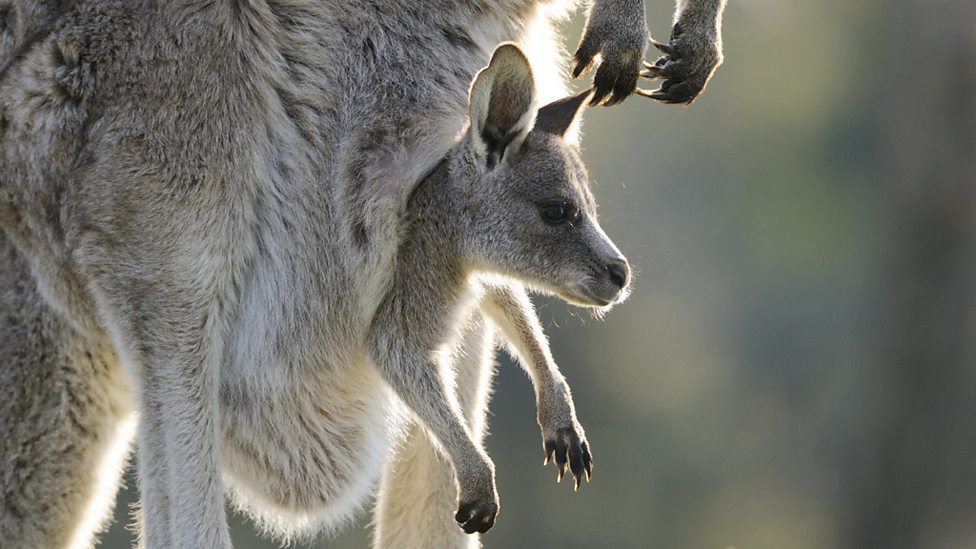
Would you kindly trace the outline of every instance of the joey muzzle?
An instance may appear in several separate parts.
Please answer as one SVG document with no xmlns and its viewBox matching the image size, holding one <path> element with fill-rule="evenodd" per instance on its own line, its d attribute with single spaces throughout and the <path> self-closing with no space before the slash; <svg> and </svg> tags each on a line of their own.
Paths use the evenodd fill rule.
<svg viewBox="0 0 976 549">
<path fill-rule="evenodd" d="M 631 278 L 629 264 L 623 256 L 617 256 L 602 263 L 596 263 L 589 275 L 585 276 L 575 287 L 575 290 L 561 295 L 569 301 L 585 307 L 607 307 L 624 300 L 628 294 L 628 287 Z"/>
<path fill-rule="evenodd" d="M 623 300 L 626 296 L 626 292 L 630 279 L 630 268 L 626 258 L 618 255 L 608 260 L 603 266 L 602 272 L 595 274 L 587 291 L 600 307 L 607 306 Z"/>
</svg>

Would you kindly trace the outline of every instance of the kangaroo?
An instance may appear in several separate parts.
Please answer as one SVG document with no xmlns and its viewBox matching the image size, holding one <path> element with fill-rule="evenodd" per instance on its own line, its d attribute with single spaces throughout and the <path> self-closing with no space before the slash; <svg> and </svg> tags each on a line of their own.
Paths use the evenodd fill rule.
<svg viewBox="0 0 976 549">
<path fill-rule="evenodd" d="M 578 480 L 591 467 L 593 457 L 521 284 L 525 283 L 589 306 L 608 306 L 626 294 L 628 267 L 599 229 L 573 142 L 573 120 L 586 95 L 540 109 L 535 130 L 530 130 L 536 104 L 562 94 L 550 47 L 531 48 L 532 64 L 508 46 L 465 93 L 496 43 L 549 37 L 550 6 L 528 1 L 443 3 L 434 17 L 415 3 L 145 2 L 105 1 L 0 4 L 0 359 L 5 393 L 0 415 L 5 432 L 0 536 L 12 547 L 88 545 L 109 511 L 138 412 L 141 543 L 146 547 L 230 547 L 223 511 L 225 494 L 271 532 L 285 537 L 339 524 L 362 504 L 384 467 L 377 507 L 377 546 L 459 546 L 478 542 L 460 532 L 486 532 L 498 511 L 491 464 L 480 447 L 496 329 L 507 341 L 535 382 L 546 453 Z M 633 91 L 646 37 L 641 2 L 604 0 L 593 5 L 578 63 L 602 57 L 590 103 L 610 104 Z M 598 260 L 592 245 L 588 272 L 503 231 L 532 188 L 493 186 L 514 172 L 515 162 L 572 190 L 535 204 L 534 219 L 576 238 L 608 243 Z M 694 44 L 720 44 L 715 29 L 721 5 L 702 1 L 683 6 L 698 22 L 715 5 L 712 23 L 686 26 L 669 46 L 674 55 L 645 68 L 645 78 L 666 78 L 657 100 L 693 72 Z M 466 181 L 515 200 L 492 224 L 473 207 L 439 219 L 423 200 L 458 199 Z M 419 267 L 438 275 L 429 279 L 403 270 L 419 248 L 439 251 Z M 482 240 L 454 241 L 463 222 L 483 229 Z M 439 245 L 417 228 L 430 222 L 445 232 Z M 443 503 L 412 509 L 409 501 L 426 496 Z M 418 491 L 419 467 L 438 479 Z M 430 197 L 432 180 L 453 191 Z M 440 509 L 453 504 L 458 527 Z M 532 71 L 546 86 L 531 92 Z M 391 455 L 405 429 L 407 440 Z"/>
</svg>

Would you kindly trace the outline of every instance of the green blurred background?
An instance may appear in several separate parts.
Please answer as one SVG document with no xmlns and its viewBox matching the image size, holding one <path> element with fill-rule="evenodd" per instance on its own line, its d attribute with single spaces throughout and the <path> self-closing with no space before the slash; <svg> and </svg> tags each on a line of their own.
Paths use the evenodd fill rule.
<svg viewBox="0 0 976 549">
<path fill-rule="evenodd" d="M 687 110 L 634 97 L 618 108 L 589 110 L 583 142 L 605 228 L 634 265 L 637 275 L 633 296 L 601 322 L 554 300 L 537 300 L 557 360 L 570 383 L 597 462 L 593 482 L 574 495 L 570 483 L 556 484 L 554 468 L 545 468 L 529 380 L 516 366 L 501 356 L 488 447 L 497 467 L 503 514 L 484 542 L 488 548 L 683 548 L 976 547 L 976 52 L 976 3 L 972 0 L 731 0 L 724 22 L 726 61 L 699 102 Z M 99 547 L 129 547 L 127 508 L 134 499 L 131 472 L 113 525 Z M 358 524 L 311 547 L 366 548 L 370 537 L 366 512 Z M 669 35 L 672 0 L 647 0 L 648 22 L 655 37 Z M 276 546 L 235 517 L 234 542 L 241 549 Z M 565 28 L 566 45 L 575 46 L 582 26 L 579 14 Z"/>
</svg>

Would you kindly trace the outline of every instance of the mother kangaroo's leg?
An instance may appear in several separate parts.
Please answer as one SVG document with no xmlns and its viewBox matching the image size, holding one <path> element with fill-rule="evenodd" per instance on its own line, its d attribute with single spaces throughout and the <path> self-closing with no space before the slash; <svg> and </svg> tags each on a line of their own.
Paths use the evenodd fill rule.
<svg viewBox="0 0 976 549">
<path fill-rule="evenodd" d="M 379 549 L 393 548 L 412 549 L 452 549 L 481 547 L 478 534 L 465 534 L 453 519 L 457 506 L 457 487 L 454 470 L 449 461 L 434 447 L 427 434 L 415 421 L 408 430 L 403 443 L 385 465 L 376 506 L 374 546 Z M 492 326 L 479 318 L 462 340 L 459 355 L 455 361 L 457 398 L 476 443 L 482 444 L 486 432 L 487 408 L 494 368 L 495 339 Z"/>
<path fill-rule="evenodd" d="M 96 337 L 81 335 L 45 303 L 24 260 L 0 231 L 0 434 L 0 546 L 12 548 L 90 548 L 94 534 L 104 527 L 113 507 L 134 427 L 127 379 L 110 347 Z"/>
</svg>

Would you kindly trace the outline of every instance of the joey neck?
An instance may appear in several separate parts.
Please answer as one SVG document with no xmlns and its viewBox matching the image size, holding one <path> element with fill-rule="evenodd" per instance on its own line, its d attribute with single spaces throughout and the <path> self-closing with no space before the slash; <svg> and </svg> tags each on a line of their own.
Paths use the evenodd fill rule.
<svg viewBox="0 0 976 549">
<path fill-rule="evenodd" d="M 462 245 L 461 208 L 455 198 L 449 175 L 448 160 L 444 159 L 418 184 L 409 198 L 407 208 L 407 230 L 401 255 L 402 259 L 418 260 L 429 266 L 437 265 L 441 269 L 456 270 L 461 263 Z"/>
<path fill-rule="evenodd" d="M 418 221 L 431 219 L 442 215 L 443 204 L 446 200 L 446 195 L 450 193 L 449 182 L 449 161 L 445 157 L 418 182 L 408 198 L 407 207 L 407 215 L 411 223 Z"/>
</svg>

